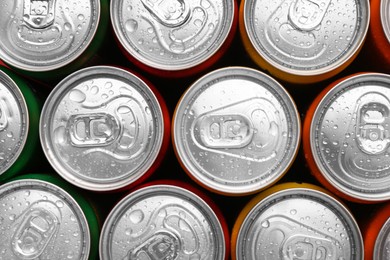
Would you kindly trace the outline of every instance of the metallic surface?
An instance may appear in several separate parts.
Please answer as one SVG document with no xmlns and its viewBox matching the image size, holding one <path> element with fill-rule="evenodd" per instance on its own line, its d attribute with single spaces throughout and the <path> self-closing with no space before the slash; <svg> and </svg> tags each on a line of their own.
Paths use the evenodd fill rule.
<svg viewBox="0 0 390 260">
<path fill-rule="evenodd" d="M 340 259 L 359 260 L 363 259 L 363 244 L 360 232 L 357 225 L 352 216 L 343 205 L 324 193 L 309 189 L 296 188 L 281 191 L 268 196 L 255 205 L 246 217 L 238 234 L 236 250 L 236 259 L 268 259 L 317 259 L 321 260 L 330 259 Z"/>
<path fill-rule="evenodd" d="M 141 62 L 153 68 L 164 70 L 181 70 L 190 68 L 203 62 L 217 52 L 227 37 L 232 26 L 234 14 L 234 0 L 160 0 L 156 1 L 146 0 L 116 0 L 111 2 L 111 18 L 114 30 L 120 42 L 127 52 Z"/>
<path fill-rule="evenodd" d="M 273 184 L 285 173 L 294 159 L 297 152 L 300 139 L 300 122 L 298 112 L 291 98 L 281 85 L 268 76 L 258 71 L 242 67 L 231 67 L 214 71 L 200 79 L 191 86 L 183 96 L 176 109 L 174 117 L 173 136 L 176 151 L 181 162 L 193 177 L 213 190 L 229 194 L 237 194 L 252 193 Z"/>
<path fill-rule="evenodd" d="M 390 219 L 386 221 L 386 222 L 381 229 L 375 242 L 374 252 L 373 259 L 374 260 L 390 259 Z"/>
<path fill-rule="evenodd" d="M 169 185 L 154 185 L 133 192 L 119 202 L 111 212 L 103 226 L 100 241 L 100 258 L 108 260 L 141 259 L 225 259 L 225 242 L 220 224 L 215 214 L 205 202 L 192 192 L 181 188 Z"/>
<path fill-rule="evenodd" d="M 334 87 L 323 97 L 316 110 L 311 123 L 310 137 L 311 149 L 316 163 L 324 177 L 335 187 L 349 196 L 368 201 L 378 201 L 390 198 L 390 133 L 389 129 L 390 121 L 390 75 L 369 73 L 354 76 L 341 82 Z"/>
<path fill-rule="evenodd" d="M 4 71 L 0 71 L 0 144 L 0 174 L 4 173 L 18 158 L 24 147 L 27 138 L 29 126 L 29 119 L 27 107 L 24 97 L 16 84 Z"/>
<path fill-rule="evenodd" d="M 23 70 L 32 71 L 48 71 L 56 69 L 68 64 L 80 56 L 89 45 L 96 32 L 100 16 L 100 0 L 44 0 L 40 1 L 36 0 L 2 0 L 0 6 L 0 58 L 9 64 Z"/>
<path fill-rule="evenodd" d="M 44 151 L 49 161 L 59 174 L 72 183 L 80 187 L 92 190 L 103 191 L 118 189 L 128 185 L 140 178 L 152 165 L 160 151 L 164 131 L 162 113 L 158 101 L 146 83 L 131 73 L 118 68 L 101 66 L 87 68 L 70 75 L 57 85 L 48 98 L 43 108 L 40 125 L 40 134 Z"/>
<path fill-rule="evenodd" d="M 390 43 L 390 1 L 388 0 L 381 0 L 380 19 L 381 17 L 382 28 L 389 43 Z"/>
<path fill-rule="evenodd" d="M 89 230 L 86 219 L 79 206 L 65 191 L 54 185 L 43 181 L 33 180 L 21 180 L 10 182 L 0 186 L 0 232 L 1 241 L 0 248 L 0 259 L 71 259 L 88 259 L 90 246 Z"/>
</svg>

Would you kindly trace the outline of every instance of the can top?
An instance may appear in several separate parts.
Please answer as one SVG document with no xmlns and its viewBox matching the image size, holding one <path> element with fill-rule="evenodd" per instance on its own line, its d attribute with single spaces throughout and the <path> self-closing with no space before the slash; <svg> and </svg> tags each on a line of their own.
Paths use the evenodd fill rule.
<svg viewBox="0 0 390 260">
<path fill-rule="evenodd" d="M 40 72 L 49 71 L 65 66 L 80 56 L 91 42 L 96 32 L 100 17 L 100 0 L 70 0 L 66 1 L 52 0 L 22 0 L 18 1 L 10 0 L 3 0 L 1 4 L 0 13 L 0 58 L 5 62 L 17 68 L 28 71 Z"/>
<path fill-rule="evenodd" d="M 234 14 L 234 0 L 160 0 L 156 1 L 146 0 L 120 0 L 111 2 L 111 18 L 114 30 L 120 42 L 127 52 L 140 62 L 156 69 L 174 71 L 188 69 L 200 64 L 215 54 L 220 48 L 228 36 L 233 24 Z"/>
<path fill-rule="evenodd" d="M 310 135 L 310 144 L 314 159 L 322 174 L 332 185 L 345 194 L 358 199 L 368 201 L 380 201 L 390 199 L 390 163 L 389 159 L 390 153 L 390 76 L 385 74 L 367 73 L 350 77 L 336 85 L 323 97 L 315 111 L 311 124 Z"/>
<path fill-rule="evenodd" d="M 56 185 L 43 181 L 30 179 L 14 181 L 5 184 L 0 187 L 0 204 L 3 205 L 0 209 L 0 224 L 1 222 L 0 236 L 2 239 L 2 245 L 1 258 L 8 259 L 89 259 L 90 241 L 89 231 L 86 219 L 80 207 L 70 195 Z"/>
<path fill-rule="evenodd" d="M 299 115 L 292 99 L 284 88 L 269 76 L 256 70 L 242 67 L 228 67 L 211 72 L 197 81 L 186 91 L 176 109 L 174 117 L 174 144 L 180 159 L 189 172 L 204 185 L 217 192 L 236 195 L 252 193 L 264 188 L 274 183 L 287 171 L 295 157 L 298 149 L 300 138 L 300 122 Z"/>
<path fill-rule="evenodd" d="M 83 188 L 98 191 L 108 191 L 118 189 L 133 183 L 145 174 L 153 164 L 161 148 L 164 130 L 162 112 L 156 97 L 146 83 L 133 74 L 125 70 L 113 67 L 103 66 L 98 66 L 77 71 L 66 78 L 55 87 L 44 104 L 40 124 L 40 136 L 44 151 L 49 161 L 59 174 L 73 184 Z"/>
<path fill-rule="evenodd" d="M 0 140 L 1 144 L 0 149 L 0 175 L 15 163 L 23 149 L 27 139 L 29 126 L 29 118 L 27 106 L 24 98 L 16 83 L 4 72 L 0 70 Z"/>
<path fill-rule="evenodd" d="M 382 27 L 386 37 L 389 43 L 390 43 L 390 1 L 388 0 L 381 0 L 380 11 L 380 15 Z"/>
<path fill-rule="evenodd" d="M 101 259 L 178 259 L 213 259 L 220 260 L 225 259 L 225 241 L 221 225 L 216 215 L 202 199 L 193 193 L 185 189 L 170 185 L 153 185 L 133 192 L 119 202 L 111 212 L 103 225 L 100 241 L 100 255 Z"/>
<path fill-rule="evenodd" d="M 369 0 L 353 0 L 335 1 L 327 0 L 301 1 L 295 0 L 289 1 L 247 0 L 245 3 L 243 17 L 246 31 L 251 42 L 256 50 L 268 63 L 282 71 L 295 75 L 310 76 L 325 74 L 339 67 L 354 56 L 363 43 L 368 29 L 370 12 L 369 11 Z"/>
<path fill-rule="evenodd" d="M 238 234 L 236 248 L 236 259 L 344 259 L 359 260 L 363 259 L 363 241 L 357 224 L 347 209 L 340 203 L 325 193 L 315 190 L 303 188 L 292 188 L 274 193 L 257 203 L 244 219 Z"/>
<path fill-rule="evenodd" d="M 376 239 L 375 243 L 373 259 L 374 260 L 389 259 L 390 255 L 389 249 L 390 237 L 390 218 L 389 218 L 382 227 Z"/>
</svg>

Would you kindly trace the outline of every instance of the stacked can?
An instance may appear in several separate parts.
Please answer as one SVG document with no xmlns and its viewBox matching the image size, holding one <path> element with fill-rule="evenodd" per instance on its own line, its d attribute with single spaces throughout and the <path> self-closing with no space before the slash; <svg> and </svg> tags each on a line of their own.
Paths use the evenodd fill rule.
<svg viewBox="0 0 390 260">
<path fill-rule="evenodd" d="M 72 0 L 68 1 L 54 0 L 25 0 L 21 1 L 5 0 L 1 2 L 0 29 L 0 58 L 7 64 L 24 74 L 44 80 L 50 80 L 57 79 L 77 69 L 94 55 L 104 39 L 108 24 L 108 0 Z"/>
<path fill-rule="evenodd" d="M 25 81 L 16 75 L 8 69 L 4 67 L 0 67 L 0 140 L 1 144 L 0 149 L 0 181 L 3 181 L 23 171 L 33 160 L 39 146 L 39 139 L 38 130 L 40 107 L 39 101 L 32 90 Z"/>
<path fill-rule="evenodd" d="M 116 191 L 142 181 L 150 175 L 162 161 L 169 143 L 170 128 L 168 111 L 164 102 L 157 91 L 149 84 L 135 75 L 127 71 L 116 67 L 98 66 L 80 70 L 70 75 L 58 84 L 50 94 L 44 105 L 41 117 L 40 126 L 41 143 L 47 158 L 55 170 L 64 178 L 76 186 L 94 191 Z"/>
<path fill-rule="evenodd" d="M 288 82 L 306 84 L 320 81 L 332 77 L 347 67 L 356 57 L 362 46 L 368 29 L 370 15 L 369 0 L 356 0 L 334 1 L 328 0 L 302 1 L 290 0 L 286 1 L 250 0 L 242 0 L 240 10 L 239 27 L 244 46 L 251 58 L 262 68 L 268 71 L 276 77 Z"/>
<path fill-rule="evenodd" d="M 113 0 L 111 4 L 111 18 L 114 30 L 120 46 L 128 58 L 140 67 L 149 72 L 164 77 L 183 77 L 195 74 L 209 67 L 222 57 L 232 42 L 236 30 L 237 18 L 237 8 L 235 0 L 160 0 L 156 1 L 146 0 Z"/>
</svg>

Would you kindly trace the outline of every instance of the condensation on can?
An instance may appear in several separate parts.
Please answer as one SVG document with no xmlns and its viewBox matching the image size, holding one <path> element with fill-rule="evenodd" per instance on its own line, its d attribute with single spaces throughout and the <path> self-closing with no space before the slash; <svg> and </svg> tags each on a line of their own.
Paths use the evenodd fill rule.
<svg viewBox="0 0 390 260">
<path fill-rule="evenodd" d="M 235 0 L 160 0 L 156 1 L 144 0 L 120 0 L 111 2 L 111 20 L 119 45 L 129 59 L 144 70 L 162 77 L 181 77 L 193 75 L 209 67 L 218 60 L 229 47 L 235 34 L 238 17 L 237 10 L 237 4 Z"/>
<path fill-rule="evenodd" d="M 169 115 L 165 104 L 155 89 L 133 73 L 119 68 L 106 66 L 97 66 L 80 70 L 70 75 L 58 84 L 50 94 L 43 107 L 40 124 L 40 133 L 42 146 L 47 158 L 56 171 L 64 178 L 76 186 L 94 191 L 119 191 L 144 180 L 154 171 L 164 156 L 169 142 Z"/>
<path fill-rule="evenodd" d="M 305 0 L 274 1 L 260 0 L 242 0 L 240 9 L 239 26 L 244 46 L 251 57 L 260 67 L 268 71 L 277 78 L 293 83 L 307 84 L 322 81 L 335 75 L 347 67 L 354 59 L 361 49 L 367 33 L 370 17 L 370 8 L 368 0 L 350 0 L 342 1 L 320 0 L 311 1 Z"/>
<path fill-rule="evenodd" d="M 283 87 L 271 77 L 259 71 L 243 67 L 228 67 L 211 72 L 197 81 L 184 93 L 175 110 L 172 127 L 174 147 L 178 160 L 190 177 L 203 186 L 217 193 L 234 196 L 254 193 L 273 184 L 285 174 L 296 157 L 300 141 L 300 119 L 295 105 L 291 97 Z"/>
<path fill-rule="evenodd" d="M 108 260 L 137 259 L 212 259 L 220 260 L 228 259 L 228 252 L 226 252 L 225 239 L 222 227 L 217 216 L 207 203 L 199 196 L 187 189 L 172 184 L 155 184 L 138 189 L 128 195 L 117 204 L 111 212 L 104 223 L 100 239 L 100 258 Z"/>
<path fill-rule="evenodd" d="M 30 179 L 24 180 L 15 180 L 0 186 L 0 202 L 2 206 L 0 209 L 0 221 L 1 225 L 0 234 L 2 241 L 0 245 L 0 259 L 80 259 L 88 260 L 91 248 L 90 232 L 86 218 L 80 207 L 72 197 L 60 187 L 51 183 L 45 181 Z"/>
<path fill-rule="evenodd" d="M 390 121 L 390 76 L 386 74 L 372 73 L 362 73 L 356 75 L 352 75 L 335 82 L 322 91 L 310 106 L 304 122 L 303 139 L 303 148 L 309 167 L 316 178 L 331 191 L 344 198 L 355 202 L 370 203 L 390 200 L 390 163 L 389 159 L 390 153 L 390 133 L 389 129 Z"/>
<path fill-rule="evenodd" d="M 234 226 L 232 234 L 232 260 L 251 259 L 276 259 L 339 259 L 362 260 L 364 255 L 363 246 L 363 240 L 358 226 L 353 216 L 346 207 L 329 193 L 320 187 L 309 184 L 286 183 L 275 186 L 259 194 L 246 205 L 239 215 Z"/>
</svg>

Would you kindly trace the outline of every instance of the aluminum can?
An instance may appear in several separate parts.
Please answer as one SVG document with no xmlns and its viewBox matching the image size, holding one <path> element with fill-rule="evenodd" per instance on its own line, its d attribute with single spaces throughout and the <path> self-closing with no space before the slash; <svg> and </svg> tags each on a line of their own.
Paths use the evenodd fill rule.
<svg viewBox="0 0 390 260">
<path fill-rule="evenodd" d="M 65 179 L 76 186 L 93 191 L 118 191 L 142 181 L 150 175 L 162 161 L 169 143 L 170 127 L 168 111 L 164 102 L 154 88 L 136 75 L 123 69 L 106 66 L 97 66 L 83 69 L 71 74 L 59 83 L 50 94 L 43 107 L 40 124 L 40 134 L 42 146 L 48 160 L 55 170 Z"/>
<path fill-rule="evenodd" d="M 3 0 L 0 5 L 0 57 L 4 62 L 25 75 L 44 80 L 51 80 L 58 79 L 80 67 L 94 55 L 104 38 L 108 25 L 109 8 L 107 0 L 10 0 Z"/>
<path fill-rule="evenodd" d="M 70 195 L 71 189 L 66 191 L 61 187 L 52 182 L 56 178 L 40 174 L 25 175 L 23 179 L 13 180 L 0 186 L 0 221 L 1 225 L 0 232 L 1 241 L 0 248 L 0 259 L 8 260 L 13 259 L 61 259 L 94 260 L 97 255 L 99 228 L 97 218 L 89 204 L 78 194 L 77 201 Z"/>
<path fill-rule="evenodd" d="M 253 61 L 274 76 L 287 82 L 305 84 L 322 81 L 335 75 L 348 66 L 354 59 L 362 47 L 368 28 L 370 16 L 369 0 L 348 0 L 342 1 L 320 0 L 279 0 L 275 1 L 261 0 L 242 0 L 240 10 L 239 27 L 244 46 Z"/>
<path fill-rule="evenodd" d="M 0 181 L 3 181 L 23 171 L 36 158 L 35 155 L 39 146 L 39 136 L 38 131 L 40 107 L 40 103 L 32 90 L 25 81 L 8 69 L 4 67 L 0 67 L 0 155 Z"/>
<path fill-rule="evenodd" d="M 140 188 L 132 192 L 124 198 L 112 209 L 103 226 L 100 239 L 100 260 L 133 259 L 213 259 L 217 260 L 228 259 L 229 253 L 227 249 L 229 242 L 228 231 L 223 229 L 224 221 L 213 210 L 212 205 L 207 203 L 202 197 L 193 192 L 193 188 L 187 189 L 190 185 L 180 186 L 180 181 L 173 184 L 168 182 L 167 184 L 151 184 Z"/>
<path fill-rule="evenodd" d="M 390 204 L 388 203 L 383 205 L 378 209 L 375 212 L 363 226 L 364 249 L 365 251 L 365 260 L 379 260 L 390 259 L 389 245 L 390 241 Z"/>
<path fill-rule="evenodd" d="M 235 0 L 129 0 L 115 0 L 111 2 L 111 20 L 119 45 L 129 60 L 148 72 L 163 77 L 183 77 L 193 75 L 209 67 L 222 57 L 230 45 L 234 37 L 238 16 L 237 5 Z"/>
<path fill-rule="evenodd" d="M 232 231 L 232 260 L 246 259 L 269 260 L 293 259 L 297 260 L 318 259 L 337 259 L 362 260 L 364 256 L 363 245 L 363 240 L 358 226 L 349 210 L 335 198 L 319 187 L 308 184 L 286 183 L 274 186 L 253 198 L 244 208 L 239 215 Z"/>
<path fill-rule="evenodd" d="M 257 192 L 273 184 L 283 176 L 290 167 L 296 156 L 300 140 L 300 119 L 295 105 L 291 97 L 285 89 L 271 77 L 259 71 L 243 67 L 228 67 L 211 72 L 198 80 L 182 95 L 175 111 L 172 128 L 174 148 L 179 161 L 188 175 L 201 185 L 210 190 L 221 194 L 233 196 L 245 195 Z"/>
<path fill-rule="evenodd" d="M 365 203 L 371 203 L 390 200 L 390 165 L 389 156 L 390 132 L 389 128 L 390 118 L 390 75 L 375 73 L 364 73 L 356 75 L 352 75 L 335 82 L 322 91 L 310 106 L 305 119 L 303 129 L 303 148 L 307 163 L 313 174 L 320 182 L 330 190 L 340 196 L 351 201 Z"/>
</svg>

